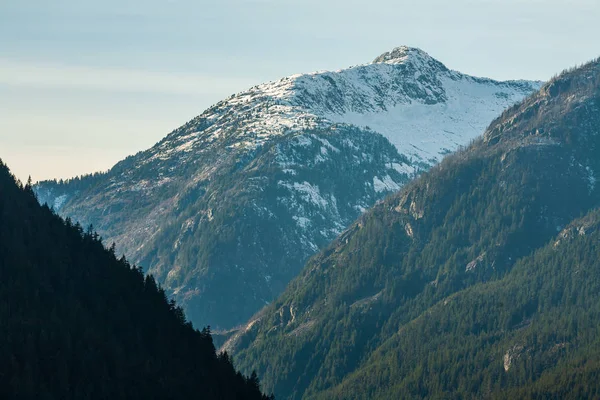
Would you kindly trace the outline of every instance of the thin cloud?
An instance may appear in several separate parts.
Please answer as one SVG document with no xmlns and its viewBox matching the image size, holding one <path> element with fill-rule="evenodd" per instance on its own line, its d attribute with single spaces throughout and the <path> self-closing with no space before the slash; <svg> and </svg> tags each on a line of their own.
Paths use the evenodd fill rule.
<svg viewBox="0 0 600 400">
<path fill-rule="evenodd" d="M 12 60 L 0 59 L 0 84 L 44 88 L 44 87 L 78 89 L 76 88 L 118 92 L 140 92 L 174 94 L 209 95 L 226 91 L 232 93 L 238 92 L 252 85 L 253 79 L 219 77 L 198 75 L 165 73 L 141 70 L 55 65 L 26 63 Z"/>
</svg>

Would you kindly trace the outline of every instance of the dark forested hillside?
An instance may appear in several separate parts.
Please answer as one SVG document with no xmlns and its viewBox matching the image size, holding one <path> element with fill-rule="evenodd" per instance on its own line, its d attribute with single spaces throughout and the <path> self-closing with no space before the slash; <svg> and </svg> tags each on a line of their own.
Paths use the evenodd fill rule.
<svg viewBox="0 0 600 400">
<path fill-rule="evenodd" d="M 85 230 L 56 216 L 50 209 L 39 205 L 30 186 L 17 184 L 6 166 L 0 162 L 0 398 L 45 399 L 267 399 L 260 393 L 257 376 L 245 377 L 235 371 L 227 355 L 217 355 L 208 329 L 198 332 L 186 321 L 182 310 L 166 300 L 165 292 L 158 287 L 152 277 L 146 277 L 124 259 L 117 259 L 113 249 L 105 249 L 100 238 L 90 229 Z"/>
<path fill-rule="evenodd" d="M 292 282 L 281 297 L 259 313 L 225 344 L 243 368 L 256 368 L 264 378 L 266 387 L 284 398 L 459 398 L 553 396 L 561 399 L 570 387 L 569 395 L 596 395 L 599 351 L 595 337 L 600 320 L 596 298 L 599 250 L 595 230 L 587 236 L 587 226 L 596 226 L 597 213 L 578 220 L 600 205 L 600 187 L 595 183 L 600 169 L 600 60 L 553 78 L 542 90 L 506 112 L 487 129 L 484 136 L 381 203 L 357 221 L 328 248 L 310 260 L 299 277 Z"/>
<path fill-rule="evenodd" d="M 322 399 L 366 399 L 415 398 L 448 399 L 488 398 L 509 399 L 523 398 L 590 399 L 600 396 L 599 374 L 600 342 L 600 246 L 600 210 L 595 210 L 587 216 L 573 223 L 547 245 L 518 261 L 507 275 L 500 280 L 477 284 L 448 297 L 402 327 L 377 349 L 358 371 L 348 377 L 335 389 L 313 396 Z"/>
</svg>

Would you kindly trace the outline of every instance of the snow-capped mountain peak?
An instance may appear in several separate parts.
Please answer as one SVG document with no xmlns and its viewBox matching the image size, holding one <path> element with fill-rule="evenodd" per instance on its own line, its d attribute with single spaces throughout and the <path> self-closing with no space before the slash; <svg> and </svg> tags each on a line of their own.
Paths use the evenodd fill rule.
<svg viewBox="0 0 600 400">
<path fill-rule="evenodd" d="M 399 46 L 388 52 L 383 53 L 374 60 L 372 64 L 384 63 L 389 64 L 411 64 L 417 68 L 422 70 L 431 69 L 442 71 L 447 71 L 448 69 L 444 64 L 430 56 L 430 55 L 421 49 L 407 46 Z"/>
<path fill-rule="evenodd" d="M 157 157 L 162 157 L 172 149 L 190 151 L 195 147 L 205 149 L 209 143 L 252 149 L 275 137 L 338 124 L 348 124 L 371 129 L 386 136 L 402 153 L 427 166 L 439 160 L 442 155 L 457 148 L 483 132 L 489 122 L 503 110 L 540 87 L 541 82 L 500 82 L 489 79 L 471 77 L 449 69 L 420 49 L 402 46 L 378 56 L 374 62 L 336 71 L 326 71 L 295 75 L 272 82 L 262 84 L 232 96 L 209 109 L 167 139 L 158 150 Z"/>
<path fill-rule="evenodd" d="M 121 162 L 107 174 L 81 182 L 40 185 L 38 195 L 62 213 L 86 225 L 93 223 L 104 237 L 115 242 L 131 259 L 144 265 L 181 302 L 196 323 L 225 326 L 242 322 L 283 288 L 307 258 L 329 242 L 364 210 L 391 192 L 396 191 L 417 172 L 428 168 L 443 156 L 481 134 L 490 122 L 509 106 L 538 89 L 539 82 L 502 82 L 472 77 L 450 70 L 418 48 L 399 47 L 368 63 L 345 69 L 296 75 L 256 86 L 222 100 L 179 128 L 151 148 Z M 230 296 L 223 297 L 222 282 L 232 282 Z"/>
</svg>

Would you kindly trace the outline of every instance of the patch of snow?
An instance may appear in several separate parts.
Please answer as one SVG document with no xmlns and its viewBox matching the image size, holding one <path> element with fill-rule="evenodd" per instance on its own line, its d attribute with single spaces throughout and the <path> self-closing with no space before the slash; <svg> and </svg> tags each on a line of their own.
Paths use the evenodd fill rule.
<svg viewBox="0 0 600 400">
<path fill-rule="evenodd" d="M 393 169 L 402 174 L 405 174 L 410 176 L 416 173 L 416 168 L 410 165 L 397 163 L 392 163 L 391 165 Z"/>
<path fill-rule="evenodd" d="M 52 206 L 54 209 L 58 211 L 65 203 L 68 198 L 68 196 L 66 193 L 55 198 Z"/>
<path fill-rule="evenodd" d="M 588 173 L 588 187 L 590 192 L 591 192 L 595 189 L 596 183 L 596 178 L 593 170 L 588 166 L 587 165 L 586 169 Z"/>
<path fill-rule="evenodd" d="M 329 203 L 329 201 L 322 197 L 318 186 L 315 186 L 305 181 L 301 183 L 295 182 L 291 184 L 287 182 L 279 181 L 278 184 L 289 189 L 299 193 L 300 197 L 305 201 L 316 205 L 323 209 L 326 208 Z"/>
<path fill-rule="evenodd" d="M 310 221 L 309 219 L 305 217 L 293 216 L 294 221 L 295 220 L 297 225 L 301 228 L 305 229 L 310 225 Z"/>
<path fill-rule="evenodd" d="M 363 213 L 367 210 L 366 209 L 364 206 L 360 205 L 355 205 L 354 208 L 362 214 Z"/>
<path fill-rule="evenodd" d="M 373 179 L 373 186 L 375 191 L 379 193 L 384 192 L 392 192 L 396 191 L 400 189 L 400 185 L 395 182 L 389 175 L 385 175 L 382 179 L 375 177 Z"/>
<path fill-rule="evenodd" d="M 297 145 L 305 147 L 312 145 L 312 141 L 310 137 L 307 135 L 298 135 L 296 141 Z"/>
<path fill-rule="evenodd" d="M 331 144 L 328 140 L 321 138 L 315 138 L 321 142 L 321 144 L 326 148 L 321 148 L 321 153 L 323 154 L 327 154 L 327 148 L 335 153 L 339 153 L 340 151 L 339 149 L 332 145 Z"/>
</svg>

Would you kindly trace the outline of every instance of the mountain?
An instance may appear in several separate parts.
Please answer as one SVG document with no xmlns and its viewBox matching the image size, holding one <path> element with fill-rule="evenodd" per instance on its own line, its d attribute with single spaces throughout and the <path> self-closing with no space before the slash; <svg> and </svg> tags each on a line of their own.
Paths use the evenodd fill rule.
<svg viewBox="0 0 600 400">
<path fill-rule="evenodd" d="M 101 235 L 154 276 L 182 306 L 195 324 L 227 329 L 240 324 L 282 292 L 289 281 L 298 274 L 307 259 L 329 243 L 368 208 L 409 181 L 416 174 L 436 163 L 442 156 L 466 144 L 481 132 L 502 110 L 539 88 L 540 82 L 501 82 L 468 76 L 449 69 L 419 49 L 400 47 L 377 58 L 374 62 L 338 71 L 297 75 L 254 87 L 220 102 L 170 134 L 152 148 L 121 161 L 108 172 L 61 182 L 43 182 L 35 187 L 41 202 L 85 225 L 92 223 Z"/>
<path fill-rule="evenodd" d="M 507 110 L 489 126 L 482 137 L 452 155 L 359 218 L 327 248 L 312 258 L 279 298 L 258 313 L 224 345 L 242 369 L 255 368 L 279 398 L 299 399 L 482 398 L 593 398 L 598 396 L 600 303 L 597 295 L 600 283 L 599 221 L 600 187 L 597 183 L 600 163 L 600 59 L 556 77 L 535 94 Z"/>
<path fill-rule="evenodd" d="M 217 355 L 209 331 L 198 332 L 187 322 L 181 309 L 167 300 L 165 292 L 158 288 L 152 277 L 145 277 L 140 269 L 130 265 L 124 258 L 117 259 L 113 249 L 105 249 L 97 234 L 61 219 L 48 208 L 39 205 L 30 185 L 18 185 L 6 166 L 0 161 L 0 321 L 0 397 L 4 399 L 221 399 L 269 399 L 260 392 L 256 375 L 247 378 L 236 372 L 226 354 Z"/>
</svg>

